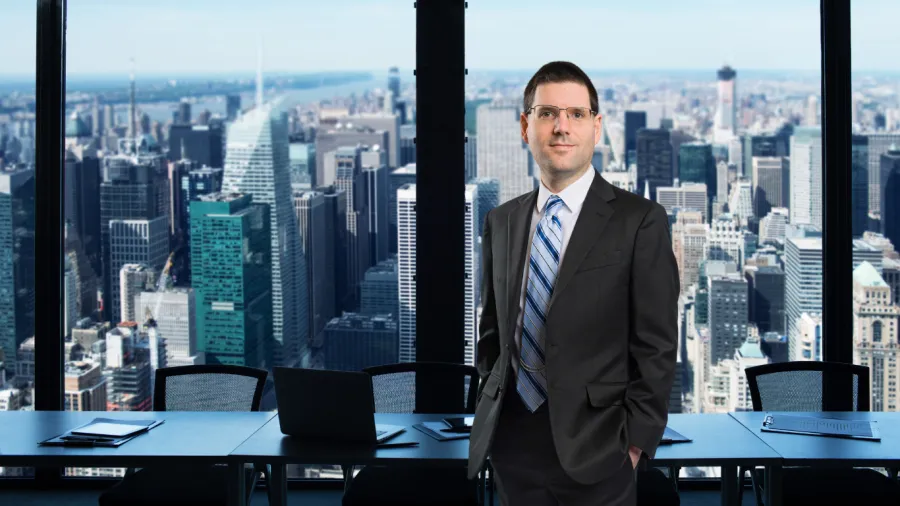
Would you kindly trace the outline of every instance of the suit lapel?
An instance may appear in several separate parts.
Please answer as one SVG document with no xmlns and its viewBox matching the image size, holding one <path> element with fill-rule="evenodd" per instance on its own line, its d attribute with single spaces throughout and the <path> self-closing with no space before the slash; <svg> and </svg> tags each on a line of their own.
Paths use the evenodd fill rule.
<svg viewBox="0 0 900 506">
<path fill-rule="evenodd" d="M 553 306 L 554 302 L 565 288 L 574 275 L 577 269 L 606 227 L 610 218 L 614 213 L 614 208 L 607 202 L 615 198 L 611 185 L 604 180 L 598 175 L 596 175 L 588 192 L 566 248 L 549 304 L 548 313 Z"/>
<path fill-rule="evenodd" d="M 538 189 L 520 197 L 518 207 L 511 211 L 508 216 L 507 241 L 508 248 L 507 267 L 507 295 L 508 301 L 507 322 L 512 329 L 515 324 L 515 319 L 518 315 L 522 286 L 522 280 L 525 256 L 529 253 L 530 244 L 526 244 L 529 237 L 531 218 L 536 205 Z"/>
</svg>

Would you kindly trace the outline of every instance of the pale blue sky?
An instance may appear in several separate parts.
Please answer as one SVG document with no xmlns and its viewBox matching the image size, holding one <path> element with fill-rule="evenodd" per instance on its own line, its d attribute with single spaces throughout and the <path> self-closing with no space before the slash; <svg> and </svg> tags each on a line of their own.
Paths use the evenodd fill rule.
<svg viewBox="0 0 900 506">
<path fill-rule="evenodd" d="M 139 73 L 164 74 L 247 71 L 255 70 L 257 40 L 262 36 L 266 71 L 372 70 L 382 72 L 392 64 L 408 70 L 415 66 L 415 14 L 411 0 L 116 0 L 69 0 L 67 69 L 70 74 L 127 74 L 129 57 L 136 57 Z M 819 69 L 819 0 L 571 0 L 562 5 L 546 0 L 470 0 L 467 15 L 467 65 L 473 69 L 532 69 L 553 59 L 567 59 L 589 69 L 715 69 L 726 62 L 739 69 Z M 900 40 L 896 24 L 900 16 L 900 0 L 853 0 L 853 69 L 900 71 L 897 56 Z M 33 74 L 34 47 L 20 42 L 34 39 L 35 16 L 33 0 L 0 0 L 0 33 L 5 44 L 0 66 L 0 75 Z"/>
</svg>

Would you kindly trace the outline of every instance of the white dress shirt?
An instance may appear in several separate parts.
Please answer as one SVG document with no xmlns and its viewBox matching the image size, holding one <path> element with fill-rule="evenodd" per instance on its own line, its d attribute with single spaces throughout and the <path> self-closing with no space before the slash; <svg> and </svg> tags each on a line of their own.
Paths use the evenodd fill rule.
<svg viewBox="0 0 900 506">
<path fill-rule="evenodd" d="M 557 216 L 561 223 L 562 229 L 561 247 L 559 265 L 562 266 L 566 249 L 587 194 L 595 177 L 595 170 L 592 166 L 577 180 L 556 195 L 562 199 L 564 204 L 557 212 Z M 524 316 L 524 305 L 529 269 L 529 264 L 527 260 L 530 255 L 533 237 L 547 202 L 553 193 L 541 182 L 538 192 L 536 206 L 533 210 L 528 241 L 526 245 L 526 260 L 524 264 L 522 285 L 516 329 L 514 336 L 516 348 L 511 355 L 511 363 L 515 373 L 518 374 Z"/>
</svg>

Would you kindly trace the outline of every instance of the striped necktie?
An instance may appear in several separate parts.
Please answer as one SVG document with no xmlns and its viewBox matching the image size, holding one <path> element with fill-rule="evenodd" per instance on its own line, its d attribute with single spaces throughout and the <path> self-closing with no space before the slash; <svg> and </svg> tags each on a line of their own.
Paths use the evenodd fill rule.
<svg viewBox="0 0 900 506">
<path fill-rule="evenodd" d="M 557 195 L 551 195 L 546 204 L 543 215 L 538 224 L 532 240 L 529 262 L 529 271 L 525 296 L 524 313 L 519 362 L 520 366 L 517 381 L 517 391 L 530 411 L 535 412 L 547 398 L 547 386 L 544 347 L 546 314 L 557 276 L 562 244 L 562 224 L 556 214 L 564 203 Z"/>
</svg>

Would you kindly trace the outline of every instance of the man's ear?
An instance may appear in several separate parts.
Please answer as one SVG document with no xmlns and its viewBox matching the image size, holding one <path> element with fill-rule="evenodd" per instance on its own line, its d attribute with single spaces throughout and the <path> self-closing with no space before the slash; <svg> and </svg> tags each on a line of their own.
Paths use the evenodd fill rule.
<svg viewBox="0 0 900 506">
<path fill-rule="evenodd" d="M 521 136 L 524 143 L 528 145 L 528 134 L 527 136 L 528 122 L 527 117 L 523 112 L 520 116 L 520 120 Z"/>
</svg>

